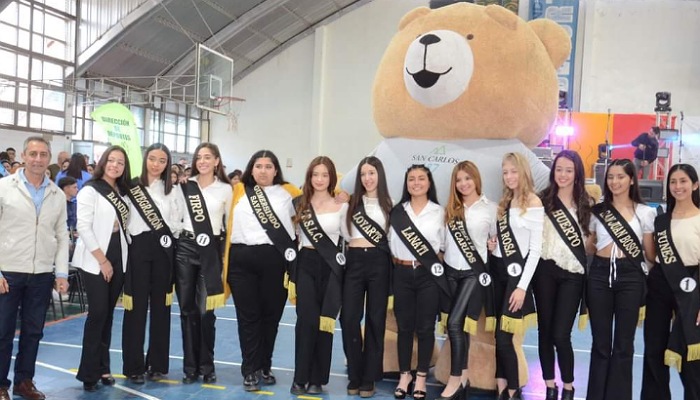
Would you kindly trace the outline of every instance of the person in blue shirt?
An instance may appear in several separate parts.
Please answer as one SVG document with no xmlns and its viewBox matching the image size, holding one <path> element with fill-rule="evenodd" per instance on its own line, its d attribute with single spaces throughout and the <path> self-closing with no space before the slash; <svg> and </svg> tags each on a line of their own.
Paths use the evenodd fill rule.
<svg viewBox="0 0 700 400">
<path fill-rule="evenodd" d="M 74 153 L 71 157 L 68 168 L 65 170 L 58 173 L 56 177 L 56 182 L 60 182 L 61 179 L 67 176 L 73 177 L 77 182 L 78 186 L 78 190 L 82 189 L 84 183 L 88 181 L 92 176 L 92 175 L 87 172 L 87 164 L 83 155 L 79 153 Z"/>
</svg>

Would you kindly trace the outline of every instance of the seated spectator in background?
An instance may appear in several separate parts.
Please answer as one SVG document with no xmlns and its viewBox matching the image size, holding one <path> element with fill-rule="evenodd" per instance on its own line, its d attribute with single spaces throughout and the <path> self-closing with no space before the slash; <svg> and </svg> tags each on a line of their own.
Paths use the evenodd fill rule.
<svg viewBox="0 0 700 400">
<path fill-rule="evenodd" d="M 181 165 L 177 164 L 173 164 L 171 167 L 171 174 L 176 174 L 172 176 L 171 175 L 173 185 L 177 185 L 182 183 L 186 181 L 186 179 L 184 173 L 184 169 Z"/>
<path fill-rule="evenodd" d="M 15 162 L 11 162 L 10 173 L 13 174 L 19 170 L 23 165 L 18 161 L 13 161 Z"/>
<path fill-rule="evenodd" d="M 228 178 L 229 178 L 231 182 L 231 186 L 233 187 L 239 182 L 240 182 L 242 174 L 242 170 L 236 169 L 234 171 L 229 174 L 228 173 Z"/>
<path fill-rule="evenodd" d="M 6 152 L 8 156 L 8 160 L 12 163 L 16 161 L 16 151 L 14 148 L 10 147 L 9 146 L 6 150 Z"/>
<path fill-rule="evenodd" d="M 0 159 L 0 178 L 7 176 L 10 174 L 10 164 L 8 160 L 4 159 Z"/>
<path fill-rule="evenodd" d="M 77 179 L 69 176 L 61 178 L 58 182 L 58 187 L 65 193 L 67 204 L 67 229 L 71 231 L 71 232 L 76 230 L 77 218 L 77 203 L 73 200 L 77 197 L 78 189 Z"/>
<path fill-rule="evenodd" d="M 83 187 L 84 183 L 88 181 L 92 176 L 88 173 L 87 168 L 87 164 L 83 155 L 79 153 L 74 153 L 71 157 L 68 168 L 66 170 L 59 172 L 56 177 L 56 181 L 60 181 L 61 178 L 68 176 L 73 177 L 77 182 L 79 191 Z"/>
<path fill-rule="evenodd" d="M 94 173 L 95 165 L 94 163 L 89 163 L 87 166 L 87 172 L 91 175 L 95 174 Z"/>
<path fill-rule="evenodd" d="M 648 179 L 650 170 L 651 170 L 650 166 L 657 158 L 659 144 L 658 140 L 660 133 L 659 127 L 652 127 L 650 132 L 643 132 L 630 143 L 636 147 L 634 154 L 634 163 L 638 174 L 641 170 L 641 179 Z"/>
<path fill-rule="evenodd" d="M 185 179 L 189 179 L 191 175 L 192 170 L 191 167 L 186 167 L 184 170 L 184 175 Z"/>
<path fill-rule="evenodd" d="M 68 160 L 64 160 L 60 165 L 61 165 L 61 171 L 66 171 L 68 168 L 70 163 L 70 159 L 66 159 Z"/>
<path fill-rule="evenodd" d="M 69 154 L 65 151 L 60 151 L 57 156 L 57 163 L 49 165 L 48 169 L 51 173 L 50 180 L 56 181 L 56 177 L 58 173 L 62 170 L 62 166 L 64 162 L 69 160 Z"/>
</svg>

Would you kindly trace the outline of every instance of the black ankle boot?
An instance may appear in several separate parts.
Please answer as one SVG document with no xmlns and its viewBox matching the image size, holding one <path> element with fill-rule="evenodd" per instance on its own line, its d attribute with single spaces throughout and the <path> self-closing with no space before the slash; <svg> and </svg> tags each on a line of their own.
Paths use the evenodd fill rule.
<svg viewBox="0 0 700 400">
<path fill-rule="evenodd" d="M 545 400 L 557 400 L 558 398 L 558 388 L 555 384 L 554 388 L 546 387 L 546 395 Z"/>
<path fill-rule="evenodd" d="M 574 398 L 574 394 L 575 390 L 572 386 L 572 389 L 570 390 L 564 388 L 562 391 L 562 393 L 561 400 L 573 400 Z"/>
</svg>

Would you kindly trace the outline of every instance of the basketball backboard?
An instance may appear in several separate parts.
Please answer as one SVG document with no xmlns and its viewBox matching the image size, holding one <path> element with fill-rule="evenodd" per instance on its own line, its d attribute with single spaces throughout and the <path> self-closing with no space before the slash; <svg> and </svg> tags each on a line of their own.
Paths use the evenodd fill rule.
<svg viewBox="0 0 700 400">
<path fill-rule="evenodd" d="M 201 44 L 197 44 L 196 55 L 196 105 L 203 109 L 222 114 L 227 113 L 220 108 L 222 99 L 231 99 L 234 60 Z"/>
</svg>

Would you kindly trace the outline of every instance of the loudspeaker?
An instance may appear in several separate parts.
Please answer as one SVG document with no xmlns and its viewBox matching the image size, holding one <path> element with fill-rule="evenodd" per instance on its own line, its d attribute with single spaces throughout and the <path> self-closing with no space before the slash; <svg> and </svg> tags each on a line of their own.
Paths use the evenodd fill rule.
<svg viewBox="0 0 700 400">
<path fill-rule="evenodd" d="M 593 165 L 595 182 L 597 184 L 603 189 L 605 185 L 605 168 L 606 168 L 604 163 L 597 163 Z"/>
<path fill-rule="evenodd" d="M 639 182 L 639 188 L 640 194 L 642 198 L 645 202 L 658 203 L 662 203 L 664 195 L 663 190 L 663 182 L 659 180 L 654 180 L 641 179 Z"/>
</svg>

